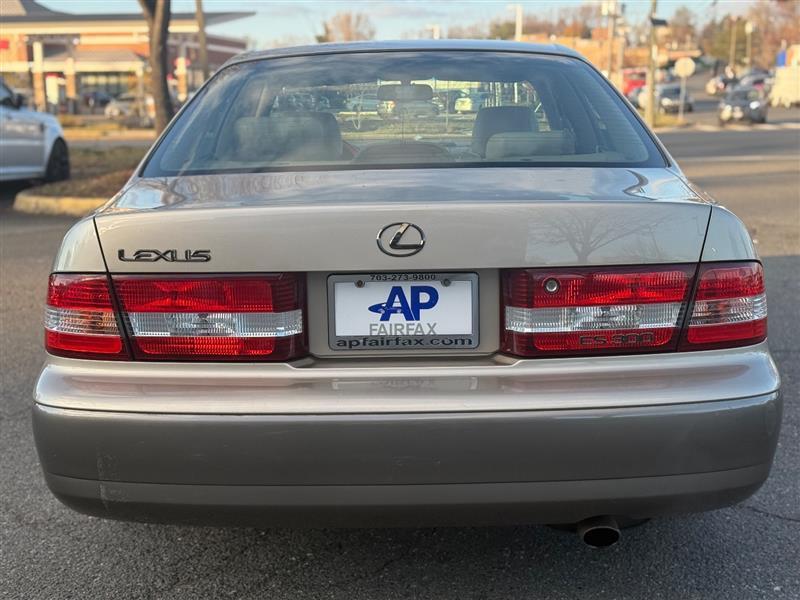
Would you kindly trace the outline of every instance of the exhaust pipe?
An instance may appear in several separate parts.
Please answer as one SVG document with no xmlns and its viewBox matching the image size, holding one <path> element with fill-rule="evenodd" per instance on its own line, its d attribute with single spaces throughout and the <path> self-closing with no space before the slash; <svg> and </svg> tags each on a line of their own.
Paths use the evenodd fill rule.
<svg viewBox="0 0 800 600">
<path fill-rule="evenodd" d="M 614 518 L 608 515 L 592 517 L 584 520 L 578 523 L 576 531 L 580 539 L 587 545 L 594 548 L 602 548 L 609 547 L 618 542 L 621 536 L 619 526 Z"/>
</svg>

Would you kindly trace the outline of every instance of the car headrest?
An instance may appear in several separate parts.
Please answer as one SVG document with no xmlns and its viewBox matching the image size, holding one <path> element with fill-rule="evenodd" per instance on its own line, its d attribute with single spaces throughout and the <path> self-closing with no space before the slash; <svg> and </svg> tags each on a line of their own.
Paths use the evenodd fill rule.
<svg viewBox="0 0 800 600">
<path fill-rule="evenodd" d="M 480 156 L 485 156 L 487 142 L 494 134 L 510 132 L 531 132 L 539 129 L 533 112 L 528 106 L 502 106 L 500 107 L 488 107 L 482 108 L 478 111 L 473 128 L 471 148 L 472 152 Z"/>
<path fill-rule="evenodd" d="M 575 142 L 572 135 L 562 130 L 553 131 L 519 132 L 509 132 L 492 135 L 486 144 L 485 158 L 495 160 L 515 157 L 571 155 L 575 153 Z"/>
<path fill-rule="evenodd" d="M 246 117 L 238 119 L 234 126 L 236 141 L 235 155 L 237 160 L 248 162 L 274 161 L 278 160 L 313 161 L 329 161 L 338 159 L 342 151 L 342 141 L 339 127 L 334 116 L 329 113 L 303 112 L 282 112 L 265 117 Z"/>
</svg>

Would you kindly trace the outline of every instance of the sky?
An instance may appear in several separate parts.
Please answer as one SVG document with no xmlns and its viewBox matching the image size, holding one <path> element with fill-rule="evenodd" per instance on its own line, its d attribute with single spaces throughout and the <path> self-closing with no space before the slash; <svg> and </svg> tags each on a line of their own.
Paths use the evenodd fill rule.
<svg viewBox="0 0 800 600">
<path fill-rule="evenodd" d="M 292 0 L 203 0 L 204 10 L 208 12 L 239 11 L 255 12 L 254 16 L 208 28 L 209 32 L 234 37 L 246 37 L 252 39 L 256 48 L 314 42 L 314 34 L 321 34 L 323 21 L 339 11 L 363 12 L 369 16 L 376 30 L 376 39 L 396 39 L 420 36 L 428 24 L 439 24 L 444 37 L 449 26 L 488 22 L 500 18 L 513 19 L 513 13 L 509 0 L 405 0 L 383 1 L 355 0 L 344 1 L 334 0 L 320 1 Z M 658 17 L 669 18 L 679 6 L 686 5 L 696 14 L 700 22 L 710 19 L 715 3 L 718 16 L 728 13 L 743 14 L 753 4 L 751 0 L 672 0 L 658 0 Z M 55 10 L 74 13 L 126 13 L 141 12 L 137 0 L 38 0 L 41 4 Z M 554 17 L 560 8 L 576 7 L 588 0 L 549 0 L 545 1 L 521 1 L 525 14 Z M 624 0 L 626 19 L 632 24 L 643 22 L 649 12 L 650 0 Z M 194 12 L 195 0 L 172 0 L 173 12 Z"/>
</svg>

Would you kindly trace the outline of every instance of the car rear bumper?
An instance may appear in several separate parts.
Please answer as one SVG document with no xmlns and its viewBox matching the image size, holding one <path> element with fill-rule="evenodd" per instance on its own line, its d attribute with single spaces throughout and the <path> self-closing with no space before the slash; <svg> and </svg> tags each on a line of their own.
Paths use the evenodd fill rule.
<svg viewBox="0 0 800 600">
<path fill-rule="evenodd" d="M 72 509 L 92 516 L 120 520 L 174 524 L 273 527 L 398 527 L 575 523 L 592 516 L 609 515 L 624 519 L 637 519 L 717 509 L 744 500 L 754 493 L 768 476 L 770 465 L 764 464 L 727 471 L 667 476 L 598 480 L 454 484 L 342 486 L 270 486 L 184 485 L 97 481 L 46 474 L 47 484 L 58 499 Z"/>
<path fill-rule="evenodd" d="M 782 409 L 778 391 L 761 396 L 724 401 L 643 407 L 568 410 L 447 413 L 303 415 L 193 415 L 128 413 L 54 408 L 36 404 L 33 413 L 37 446 L 49 488 L 62 502 L 79 511 L 103 517 L 151 521 L 279 526 L 392 525 L 573 522 L 602 513 L 635 518 L 712 509 L 734 503 L 751 495 L 768 476 L 778 436 Z"/>
</svg>

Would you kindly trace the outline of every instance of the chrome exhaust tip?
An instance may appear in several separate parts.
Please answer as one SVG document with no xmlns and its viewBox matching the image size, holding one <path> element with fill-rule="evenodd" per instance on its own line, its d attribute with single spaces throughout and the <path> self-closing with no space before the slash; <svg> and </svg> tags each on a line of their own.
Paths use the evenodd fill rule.
<svg viewBox="0 0 800 600">
<path fill-rule="evenodd" d="M 576 531 L 583 543 L 593 548 L 604 548 L 612 546 L 618 542 L 621 536 L 620 530 L 616 520 L 610 516 L 596 516 L 584 520 L 578 523 Z"/>
</svg>

